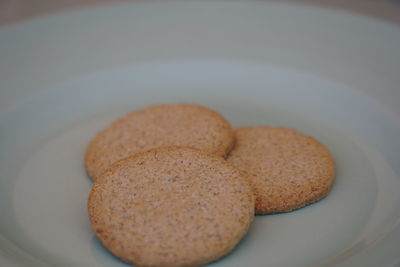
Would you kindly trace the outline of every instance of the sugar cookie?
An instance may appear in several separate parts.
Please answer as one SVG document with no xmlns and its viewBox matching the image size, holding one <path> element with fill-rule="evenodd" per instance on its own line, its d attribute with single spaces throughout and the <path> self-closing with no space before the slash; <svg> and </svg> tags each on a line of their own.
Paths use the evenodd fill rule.
<svg viewBox="0 0 400 267">
<path fill-rule="evenodd" d="M 87 149 L 85 157 L 85 167 L 91 179 L 94 180 L 113 163 L 130 155 L 146 151 L 150 149 L 165 146 L 186 146 L 195 148 L 210 154 L 221 156 L 225 156 L 230 150 L 233 144 L 233 133 L 230 124 L 218 113 L 202 106 L 187 104 L 176 104 L 174 105 L 165 105 L 151 106 L 142 110 L 131 113 L 117 120 L 104 130 L 98 134 L 90 143 Z"/>
<path fill-rule="evenodd" d="M 295 130 L 283 127 L 257 126 L 253 127 L 243 127 L 235 130 L 236 144 L 226 160 L 248 174 L 256 196 L 256 214 L 265 214 L 290 211 L 304 206 L 319 200 L 328 194 L 334 180 L 335 170 L 334 162 L 328 149 L 314 138 L 305 135 Z"/>
<path fill-rule="evenodd" d="M 91 224 L 98 238 L 113 254 L 128 263 L 138 266 L 199 266 L 215 260 L 230 252 L 246 233 L 254 217 L 254 195 L 251 187 L 241 172 L 225 161 L 222 157 L 212 156 L 191 148 L 179 147 L 164 147 L 131 156 L 115 163 L 94 182 L 88 201 L 88 208 Z"/>
</svg>

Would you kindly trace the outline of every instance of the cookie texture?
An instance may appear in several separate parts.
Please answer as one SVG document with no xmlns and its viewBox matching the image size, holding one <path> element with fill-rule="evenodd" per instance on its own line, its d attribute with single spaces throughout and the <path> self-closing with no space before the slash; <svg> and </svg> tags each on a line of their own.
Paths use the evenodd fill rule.
<svg viewBox="0 0 400 267">
<path fill-rule="evenodd" d="M 115 121 L 108 127 L 94 137 L 87 149 L 85 156 L 85 166 L 90 179 L 95 180 L 113 163 L 119 160 L 136 153 L 144 152 L 150 149 L 165 146 L 184 146 L 196 148 L 210 154 L 221 156 L 225 157 L 232 147 L 234 139 L 232 129 L 230 125 L 220 114 L 205 107 L 189 104 L 174 104 L 170 105 L 165 105 L 151 106 L 144 109 L 129 114 Z"/>
<path fill-rule="evenodd" d="M 243 173 L 226 162 L 223 158 L 207 154 L 191 148 L 179 147 L 164 147 L 131 156 L 117 162 L 94 182 L 88 201 L 89 217 L 93 228 L 100 241 L 116 256 L 128 263 L 137 266 L 178 266 L 199 266 L 215 260 L 230 252 L 246 233 L 254 217 L 254 195 L 247 179 L 243 177 Z"/>
<path fill-rule="evenodd" d="M 328 149 L 322 144 L 312 137 L 304 135 L 296 130 L 284 127 L 256 126 L 252 127 L 243 127 L 235 130 L 236 145 L 230 153 L 227 159 L 234 166 L 247 173 L 254 191 L 256 199 L 256 214 L 265 214 L 287 212 L 304 206 L 319 200 L 329 193 L 335 177 L 335 166 L 334 161 Z"/>
</svg>

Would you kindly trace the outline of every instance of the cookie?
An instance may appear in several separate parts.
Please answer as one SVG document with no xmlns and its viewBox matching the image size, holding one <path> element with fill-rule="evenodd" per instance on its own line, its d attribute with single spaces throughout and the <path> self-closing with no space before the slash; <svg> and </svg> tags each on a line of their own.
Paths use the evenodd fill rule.
<svg viewBox="0 0 400 267">
<path fill-rule="evenodd" d="M 207 153 L 224 157 L 231 149 L 234 141 L 232 129 L 229 123 L 218 113 L 202 106 L 187 104 L 176 104 L 174 105 L 163 105 L 153 106 L 129 114 L 117 120 L 104 130 L 95 136 L 88 146 L 85 157 L 85 166 L 90 178 L 94 180 L 113 163 L 130 155 L 163 146 L 183 146 L 192 147 L 203 151 Z"/>
<path fill-rule="evenodd" d="M 207 154 L 191 148 L 179 147 L 164 147 L 131 156 L 116 163 L 94 182 L 88 201 L 88 208 L 91 224 L 97 236 L 103 244 L 107 248 L 116 256 L 128 263 L 137 266 L 199 266 L 215 260 L 230 252 L 238 243 L 246 233 L 254 217 L 254 195 L 251 187 L 241 172 L 226 162 L 223 158 Z"/>
<path fill-rule="evenodd" d="M 307 205 L 319 200 L 328 194 L 333 183 L 335 174 L 335 164 L 328 149 L 314 138 L 303 134 L 293 129 L 282 127 L 257 126 L 253 127 L 243 127 L 235 130 L 236 144 L 226 160 L 248 174 L 256 197 L 256 214 L 265 214 L 287 212 Z"/>
</svg>

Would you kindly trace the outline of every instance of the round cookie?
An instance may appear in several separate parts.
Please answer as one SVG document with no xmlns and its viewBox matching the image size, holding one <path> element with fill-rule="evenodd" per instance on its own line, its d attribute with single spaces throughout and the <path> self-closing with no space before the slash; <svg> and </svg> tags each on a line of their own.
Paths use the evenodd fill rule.
<svg viewBox="0 0 400 267">
<path fill-rule="evenodd" d="M 253 127 L 243 127 L 235 130 L 236 144 L 226 160 L 248 174 L 256 197 L 256 214 L 266 214 L 291 211 L 319 200 L 328 194 L 333 183 L 335 174 L 335 164 L 328 149 L 314 138 L 304 135 L 296 130 L 283 127 L 257 126 Z"/>
<path fill-rule="evenodd" d="M 164 105 L 152 106 L 129 114 L 115 121 L 108 127 L 97 135 L 90 143 L 87 149 L 85 157 L 85 166 L 89 176 L 93 181 L 113 163 L 128 156 L 162 146 L 183 146 L 192 147 L 203 151 L 207 153 L 225 157 L 233 145 L 234 138 L 232 129 L 229 123 L 218 113 L 202 106 L 187 104 L 177 104 L 173 105 Z"/>
<path fill-rule="evenodd" d="M 138 266 L 199 266 L 215 260 L 230 252 L 246 233 L 254 217 L 254 195 L 251 187 L 241 172 L 226 162 L 223 158 L 209 155 L 194 149 L 182 147 L 163 147 L 134 155 L 117 162 L 95 181 L 88 200 L 88 208 L 91 224 L 98 238 L 113 254 L 126 262 Z"/>
</svg>

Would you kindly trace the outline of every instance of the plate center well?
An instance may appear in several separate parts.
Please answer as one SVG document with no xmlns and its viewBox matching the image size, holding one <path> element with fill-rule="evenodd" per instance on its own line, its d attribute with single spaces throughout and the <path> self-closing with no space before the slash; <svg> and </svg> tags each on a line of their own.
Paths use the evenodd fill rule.
<svg viewBox="0 0 400 267">
<path fill-rule="evenodd" d="M 47 90 L 6 116 L 3 122 L 7 122 L 0 141 L 2 146 L 1 157 L 9 159 L 1 162 L 1 169 L 9 168 L 7 179 L 0 180 L 2 191 L 8 188 L 9 194 L 1 194 L 1 202 L 11 204 L 4 209 L 8 219 L 0 224 L 7 238 L 29 253 L 51 265 L 64 266 L 106 266 L 122 264 L 103 249 L 94 237 L 89 224 L 86 212 L 86 201 L 91 183 L 86 176 L 83 166 L 83 154 L 90 139 L 116 117 L 151 104 L 182 102 L 198 103 L 219 111 L 235 126 L 258 124 L 282 125 L 295 128 L 317 138 L 331 149 L 337 164 L 337 180 L 330 195 L 321 201 L 308 207 L 290 213 L 257 217 L 248 235 L 234 252 L 214 265 L 227 266 L 261 266 L 266 258 L 272 266 L 286 266 L 294 264 L 307 266 L 334 258 L 360 239 L 380 232 L 376 228 L 386 223 L 375 219 L 374 216 L 384 217 L 396 210 L 389 208 L 382 214 L 374 215 L 376 206 L 394 200 L 381 196 L 380 187 L 397 185 L 398 179 L 387 158 L 386 152 L 379 144 L 374 133 L 363 134 L 363 129 L 370 129 L 372 122 L 366 119 L 359 120 L 359 126 L 352 123 L 360 110 L 384 117 L 383 124 L 391 122 L 385 112 L 375 107 L 361 96 L 343 86 L 321 78 L 273 66 L 236 62 L 188 61 L 151 63 L 103 72 L 65 82 Z"/>
</svg>

